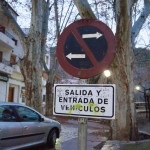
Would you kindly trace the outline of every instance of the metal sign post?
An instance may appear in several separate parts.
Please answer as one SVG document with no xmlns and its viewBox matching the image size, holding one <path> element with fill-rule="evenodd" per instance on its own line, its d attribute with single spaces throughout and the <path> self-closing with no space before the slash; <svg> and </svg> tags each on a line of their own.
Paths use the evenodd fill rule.
<svg viewBox="0 0 150 150">
<path fill-rule="evenodd" d="M 78 150 L 87 150 L 87 125 L 88 119 L 86 118 L 78 118 Z"/>
<path fill-rule="evenodd" d="M 87 125 L 88 119 L 86 118 L 78 118 L 78 150 L 87 150 Z M 80 82 L 80 84 L 85 84 L 86 82 L 86 80 L 85 79 L 81 79 Z"/>
</svg>

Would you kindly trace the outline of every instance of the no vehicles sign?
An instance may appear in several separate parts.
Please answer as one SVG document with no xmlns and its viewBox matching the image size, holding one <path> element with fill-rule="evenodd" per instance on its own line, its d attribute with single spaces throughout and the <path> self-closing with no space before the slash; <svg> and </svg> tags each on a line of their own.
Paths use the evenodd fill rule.
<svg viewBox="0 0 150 150">
<path fill-rule="evenodd" d="M 71 84 L 69 85 L 59 84 L 55 84 L 55 91 L 53 113 L 56 115 L 60 115 L 80 117 L 96 118 L 115 119 L 115 85 L 111 84 L 107 85 L 103 85 L 99 84 L 95 85 L 84 84 L 80 85 L 76 85 Z"/>
<path fill-rule="evenodd" d="M 92 77 L 101 73 L 107 68 L 108 68 L 113 60 L 114 57 L 116 52 L 116 42 L 115 37 L 113 33 L 109 27 L 105 24 L 98 20 L 92 19 L 82 19 L 77 21 L 76 21 L 68 26 L 68 27 L 64 29 L 58 40 L 56 52 L 57 60 L 58 58 L 59 63 L 65 71 L 75 77 L 77 77 L 81 79 L 86 79 Z"/>
</svg>

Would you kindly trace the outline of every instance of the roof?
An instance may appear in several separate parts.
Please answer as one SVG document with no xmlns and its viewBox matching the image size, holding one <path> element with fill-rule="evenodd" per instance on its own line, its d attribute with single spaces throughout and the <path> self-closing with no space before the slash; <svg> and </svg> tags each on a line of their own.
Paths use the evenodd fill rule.
<svg viewBox="0 0 150 150">
<path fill-rule="evenodd" d="M 9 10 L 10 8 L 13 12 L 14 13 L 18 16 L 19 16 L 17 12 L 6 2 L 8 4 Z"/>
<path fill-rule="evenodd" d="M 6 6 L 7 7 L 17 16 L 19 16 L 15 10 L 4 0 L 3 0 L 2 5 Z"/>
</svg>

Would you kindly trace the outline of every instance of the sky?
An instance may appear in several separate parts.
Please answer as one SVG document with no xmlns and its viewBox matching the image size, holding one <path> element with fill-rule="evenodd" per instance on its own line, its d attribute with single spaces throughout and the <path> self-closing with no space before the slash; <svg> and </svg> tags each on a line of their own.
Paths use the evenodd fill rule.
<svg viewBox="0 0 150 150">
<path fill-rule="evenodd" d="M 30 0 L 18 0 L 19 4 L 16 5 L 15 3 L 10 4 L 19 15 L 17 20 L 19 25 L 22 27 L 20 28 L 29 28 L 30 26 L 30 22 L 31 14 L 30 9 L 31 7 Z M 89 0 L 90 5 L 91 5 L 94 12 L 98 17 L 99 21 L 100 20 L 109 26 L 112 30 L 115 35 L 115 33 L 116 25 L 114 19 L 112 19 L 114 14 L 110 4 L 101 4 L 97 5 L 99 11 L 100 9 L 101 11 L 101 15 L 98 11 L 97 12 L 94 4 L 95 0 Z M 69 7 L 70 3 L 70 0 L 65 0 L 66 3 L 65 3 L 63 11 L 63 14 L 60 25 L 61 26 L 63 25 L 62 29 L 66 26 L 74 22 L 75 21 L 74 19 L 78 13 L 76 6 L 73 6 Z M 150 49 L 150 15 L 146 23 L 143 25 L 142 29 L 139 34 L 136 40 L 136 47 L 146 47 L 148 44 L 149 46 L 148 48 Z M 54 10 L 53 8 L 50 14 L 49 25 L 49 32 L 47 40 L 48 42 L 48 47 L 51 47 L 56 46 L 57 41 L 55 35 L 55 27 L 54 14 Z M 139 0 L 138 7 L 140 7 L 140 9 L 141 11 L 143 6 L 143 0 Z M 60 11 L 62 7 L 61 3 L 58 3 L 59 14 L 61 14 L 61 11 Z M 66 23 L 68 19 L 68 17 L 71 11 L 72 8 L 72 11 L 71 16 L 67 24 Z M 67 12 L 69 9 L 69 12 L 65 20 L 65 14 L 67 14 Z M 10 2 L 12 0 L 7 0 L 7 2 Z M 80 19 L 80 16 L 78 16 L 77 19 Z M 137 18 L 139 15 L 138 14 L 135 19 L 137 19 Z M 106 14 L 105 11 L 105 10 L 107 10 Z M 102 15 L 104 14 L 105 16 Z M 148 25 L 149 22 L 149 27 Z M 140 15 L 140 11 L 139 12 Z"/>
</svg>

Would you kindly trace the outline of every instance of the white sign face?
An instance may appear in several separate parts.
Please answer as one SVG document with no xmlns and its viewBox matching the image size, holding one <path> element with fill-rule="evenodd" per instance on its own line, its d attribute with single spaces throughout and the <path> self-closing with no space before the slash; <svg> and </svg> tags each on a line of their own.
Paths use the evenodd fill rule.
<svg viewBox="0 0 150 150">
<path fill-rule="evenodd" d="M 55 90 L 53 112 L 54 115 L 68 116 L 81 117 L 96 118 L 111 119 L 115 119 L 115 85 L 113 84 L 103 84 L 105 85 L 99 84 L 83 84 L 79 85 L 75 84 L 65 84 L 67 85 L 61 84 L 55 84 L 54 88 Z"/>
</svg>

